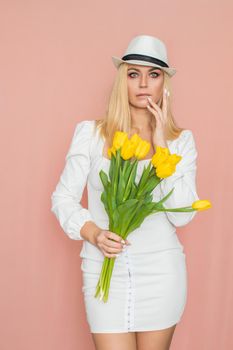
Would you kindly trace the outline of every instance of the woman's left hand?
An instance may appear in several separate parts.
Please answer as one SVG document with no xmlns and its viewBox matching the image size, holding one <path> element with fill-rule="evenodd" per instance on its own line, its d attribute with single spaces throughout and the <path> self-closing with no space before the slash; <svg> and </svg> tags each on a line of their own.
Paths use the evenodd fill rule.
<svg viewBox="0 0 233 350">
<path fill-rule="evenodd" d="M 152 138 L 154 145 L 155 146 L 160 145 L 158 146 L 164 147 L 168 147 L 168 145 L 165 138 L 165 127 L 167 120 L 167 98 L 166 89 L 164 89 L 163 92 L 163 106 L 161 111 L 161 108 L 149 97 L 148 96 L 148 101 L 149 105 L 147 105 L 148 110 L 153 114 L 156 120 L 156 125 L 155 129 L 154 134 Z"/>
</svg>

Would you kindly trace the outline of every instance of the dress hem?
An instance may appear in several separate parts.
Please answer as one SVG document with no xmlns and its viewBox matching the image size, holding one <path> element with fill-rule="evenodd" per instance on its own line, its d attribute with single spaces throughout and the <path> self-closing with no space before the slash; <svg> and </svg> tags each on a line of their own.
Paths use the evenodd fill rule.
<svg viewBox="0 0 233 350">
<path fill-rule="evenodd" d="M 142 328 L 139 329 L 135 328 L 124 330 L 115 330 L 97 331 L 91 331 L 91 333 L 122 333 L 139 332 L 152 331 L 161 330 L 172 327 L 180 322 L 181 318 L 177 320 L 172 322 L 165 326 L 162 326 L 162 328 L 155 327 L 142 329 Z"/>
</svg>

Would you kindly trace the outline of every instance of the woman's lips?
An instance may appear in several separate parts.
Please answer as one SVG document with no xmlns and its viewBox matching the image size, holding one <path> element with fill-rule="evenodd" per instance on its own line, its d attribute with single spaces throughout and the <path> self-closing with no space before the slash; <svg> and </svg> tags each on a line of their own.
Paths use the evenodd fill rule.
<svg viewBox="0 0 233 350">
<path fill-rule="evenodd" d="M 150 95 L 136 95 L 137 98 L 147 98 L 148 96 L 152 96 Z"/>
</svg>

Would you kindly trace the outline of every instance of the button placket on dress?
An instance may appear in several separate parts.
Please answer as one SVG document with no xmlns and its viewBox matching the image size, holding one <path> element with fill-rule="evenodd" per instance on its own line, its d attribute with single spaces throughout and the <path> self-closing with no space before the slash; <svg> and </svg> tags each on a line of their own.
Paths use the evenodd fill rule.
<svg viewBox="0 0 233 350">
<path fill-rule="evenodd" d="M 125 261 L 128 279 L 127 282 L 126 299 L 125 320 L 125 327 L 128 331 L 133 329 L 134 323 L 134 303 L 135 299 L 134 290 L 135 292 L 134 285 L 134 278 L 132 261 L 131 261 L 129 253 L 126 249 L 123 255 Z"/>
</svg>

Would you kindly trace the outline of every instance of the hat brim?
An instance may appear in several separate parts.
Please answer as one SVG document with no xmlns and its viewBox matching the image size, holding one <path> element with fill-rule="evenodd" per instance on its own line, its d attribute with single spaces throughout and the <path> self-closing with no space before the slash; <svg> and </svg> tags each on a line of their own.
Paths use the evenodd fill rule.
<svg viewBox="0 0 233 350">
<path fill-rule="evenodd" d="M 158 67 L 165 71 L 169 76 L 173 76 L 177 71 L 175 68 L 169 67 L 170 68 L 165 67 L 161 67 L 161 66 L 150 62 L 138 60 L 129 60 L 125 61 L 118 57 L 114 56 L 112 56 L 112 60 L 116 68 L 118 68 L 119 67 L 121 63 L 128 63 L 142 65 L 149 66 Z"/>
</svg>

